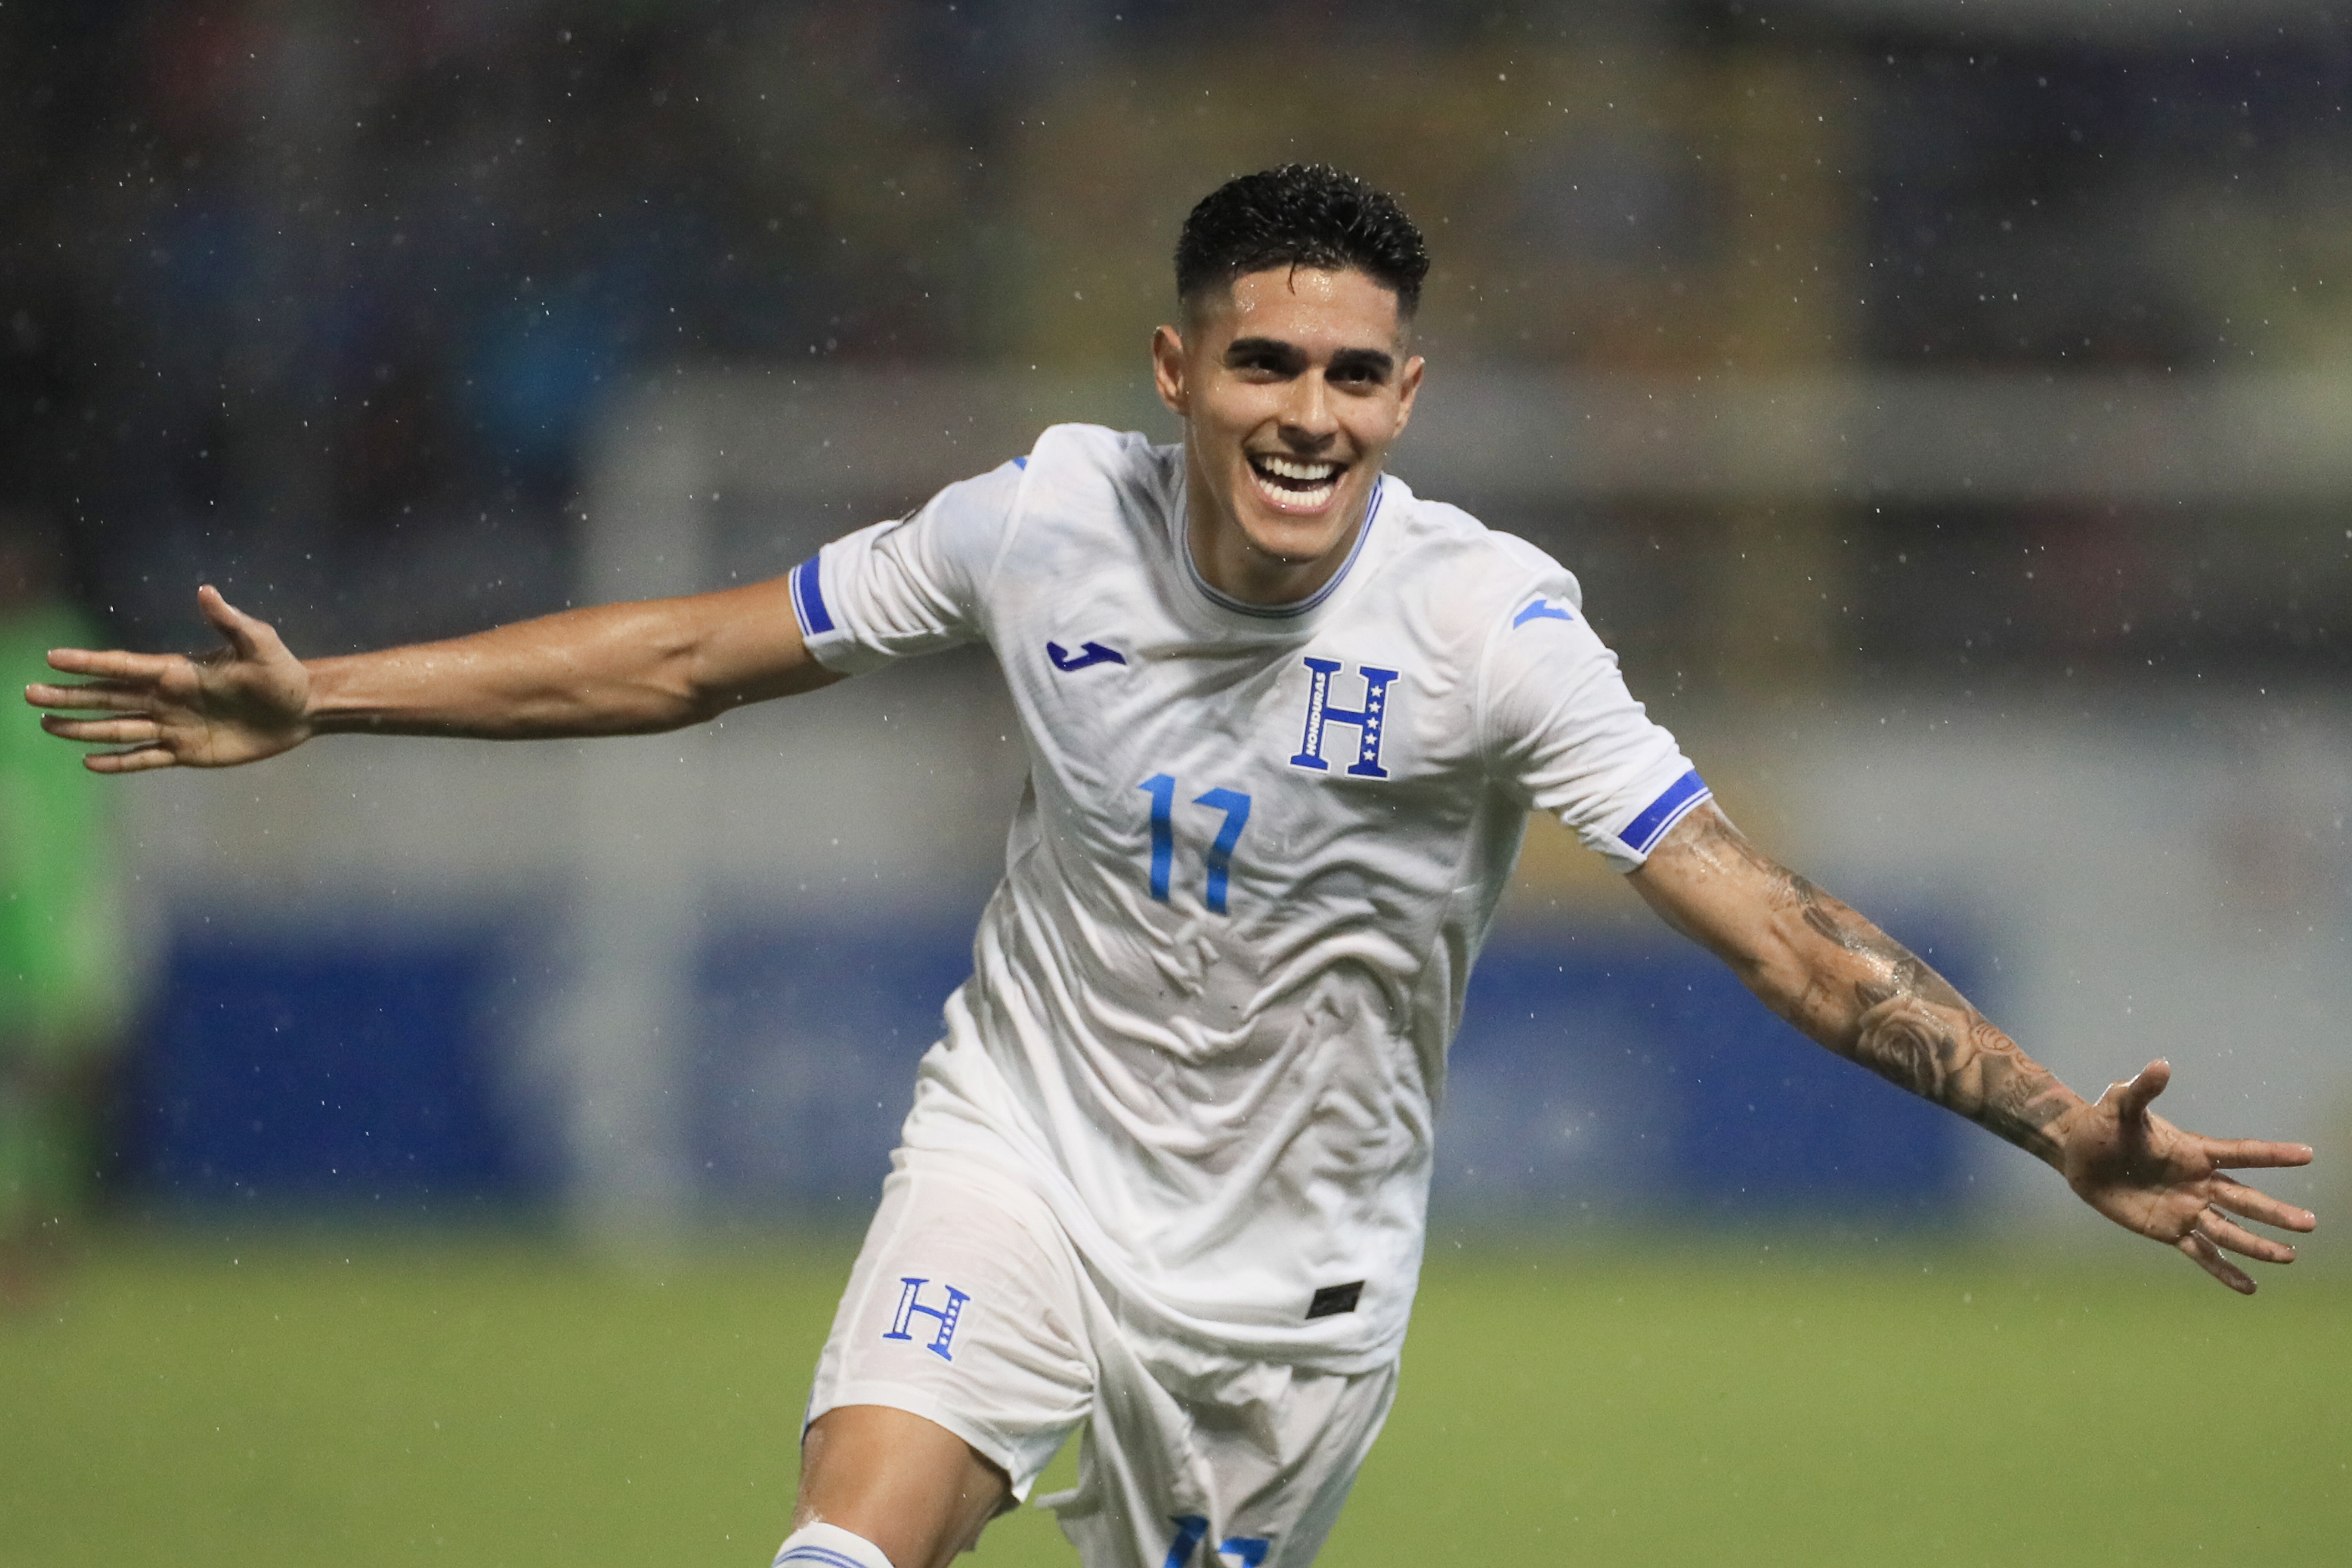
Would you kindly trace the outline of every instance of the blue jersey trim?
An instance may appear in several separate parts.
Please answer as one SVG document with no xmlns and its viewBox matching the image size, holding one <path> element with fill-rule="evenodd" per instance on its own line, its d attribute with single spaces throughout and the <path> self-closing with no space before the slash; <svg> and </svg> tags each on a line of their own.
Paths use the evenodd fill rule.
<svg viewBox="0 0 2352 1568">
<path fill-rule="evenodd" d="M 1658 840 L 1691 809 L 1712 795 L 1695 768 L 1672 784 L 1620 833 L 1620 839 L 1639 853 L 1647 854 Z"/>
<path fill-rule="evenodd" d="M 1203 595 L 1219 606 L 1244 615 L 1263 618 L 1288 618 L 1307 613 L 1327 600 L 1340 585 L 1361 553 L 1380 511 L 1386 489 L 1386 475 L 1382 475 L 1378 480 L 1348 559 L 1331 579 L 1307 598 L 1277 605 L 1253 605 L 1233 598 L 1208 583 L 1192 557 L 1184 519 L 1180 510 L 1176 521 L 1180 550 L 1188 576 Z"/>
<path fill-rule="evenodd" d="M 1024 455 L 1015 457 L 1010 459 L 1016 468 L 1025 470 L 1027 457 Z"/>
<path fill-rule="evenodd" d="M 811 1543 L 803 1543 L 779 1554 L 771 1568 L 785 1568 L 789 1564 L 803 1563 L 819 1565 L 823 1568 L 865 1568 L 856 1560 L 838 1552 Z"/>
<path fill-rule="evenodd" d="M 831 633 L 835 627 L 824 603 L 821 584 L 820 556 L 813 556 L 793 571 L 790 579 L 793 603 L 805 637 Z"/>
</svg>

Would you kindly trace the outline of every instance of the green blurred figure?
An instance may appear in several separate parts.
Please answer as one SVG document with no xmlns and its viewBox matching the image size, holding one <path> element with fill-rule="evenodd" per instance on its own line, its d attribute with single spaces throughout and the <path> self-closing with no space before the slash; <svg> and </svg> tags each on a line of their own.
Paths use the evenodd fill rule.
<svg viewBox="0 0 2352 1568">
<path fill-rule="evenodd" d="M 132 965 L 126 959 L 110 805 L 102 781 L 87 774 L 77 757 L 28 725 L 0 726 L 0 1307 L 28 1305 L 60 1259 L 63 1233 L 83 1206 L 98 1160 L 97 1125 L 131 990 Z M 0 508 L 0 673 L 16 688 L 47 678 L 47 650 L 87 642 L 99 628 L 57 592 L 62 556 L 55 531 L 33 514 Z"/>
</svg>

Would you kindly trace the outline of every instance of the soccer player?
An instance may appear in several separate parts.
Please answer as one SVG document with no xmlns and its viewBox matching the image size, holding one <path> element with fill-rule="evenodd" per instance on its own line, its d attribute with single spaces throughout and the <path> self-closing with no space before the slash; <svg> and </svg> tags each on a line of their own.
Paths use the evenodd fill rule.
<svg viewBox="0 0 2352 1568">
<path fill-rule="evenodd" d="M 88 683 L 29 689 L 53 734 L 118 748 L 89 758 L 99 772 L 255 762 L 328 732 L 568 737 L 668 730 L 960 642 L 990 646 L 1018 708 L 1032 772 L 944 1037 L 924 1058 L 901 1146 L 814 1376 L 794 1527 L 777 1561 L 801 1568 L 939 1568 L 1029 1488 L 1065 1437 L 1083 1429 L 1078 1487 L 1053 1501 L 1089 1568 L 1300 1568 L 1314 1557 L 1391 1403 L 1423 1246 L 1433 1112 L 1467 978 L 1534 807 L 1558 815 L 1675 926 L 1718 953 L 1771 1009 L 1827 1047 L 2049 1163 L 2096 1210 L 2251 1292 L 2227 1252 L 2283 1264 L 2294 1253 L 2246 1222 L 2308 1231 L 2314 1217 L 2223 1173 L 2306 1163 L 2305 1146 L 2201 1138 L 2151 1113 L 2169 1071 L 2161 1060 L 2086 1103 L 1869 921 L 1752 847 L 1718 808 L 1675 741 L 1633 700 L 1560 564 L 1382 473 L 1423 383 L 1411 325 L 1427 263 L 1421 237 L 1391 198 L 1334 170 L 1290 166 L 1231 181 L 1193 209 L 1176 250 L 1180 321 L 1152 337 L 1157 388 L 1185 426 L 1180 447 L 1075 425 L 894 521 L 843 537 L 780 581 L 704 595 L 580 610 L 439 644 L 305 663 L 210 587 L 199 602 L 229 647 L 215 658 L 60 650 L 51 663 Z"/>
</svg>

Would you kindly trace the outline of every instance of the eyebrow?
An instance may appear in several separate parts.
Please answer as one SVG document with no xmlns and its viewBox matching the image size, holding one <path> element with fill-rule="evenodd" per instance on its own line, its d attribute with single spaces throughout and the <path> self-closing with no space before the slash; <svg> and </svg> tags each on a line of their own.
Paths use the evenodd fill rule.
<svg viewBox="0 0 2352 1568">
<path fill-rule="evenodd" d="M 1237 337 L 1227 348 L 1225 358 L 1228 363 L 1244 358 L 1264 356 L 1293 371 L 1303 367 L 1306 355 L 1295 344 L 1267 337 Z M 1333 354 L 1328 372 L 1368 374 L 1384 381 L 1394 370 L 1394 357 L 1384 351 L 1365 348 L 1341 349 Z"/>
</svg>

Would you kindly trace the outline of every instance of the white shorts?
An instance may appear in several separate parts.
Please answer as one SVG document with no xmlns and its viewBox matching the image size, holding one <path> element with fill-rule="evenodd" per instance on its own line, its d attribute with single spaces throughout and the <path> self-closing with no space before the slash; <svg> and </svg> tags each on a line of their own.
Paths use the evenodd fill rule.
<svg viewBox="0 0 2352 1568">
<path fill-rule="evenodd" d="M 1078 1486 L 1044 1500 L 1090 1568 L 1303 1568 L 1318 1552 L 1395 1396 L 1396 1366 L 1355 1373 L 1319 1373 L 1271 1363 L 1231 1363 L 1211 1376 L 1179 1374 L 1134 1344 L 1044 1201 L 1013 1177 L 973 1161 L 900 1152 L 819 1362 L 807 1419 L 846 1405 L 878 1405 L 911 1412 L 951 1431 L 1005 1471 L 1020 1499 L 1072 1432 L 1084 1426 Z"/>
</svg>

